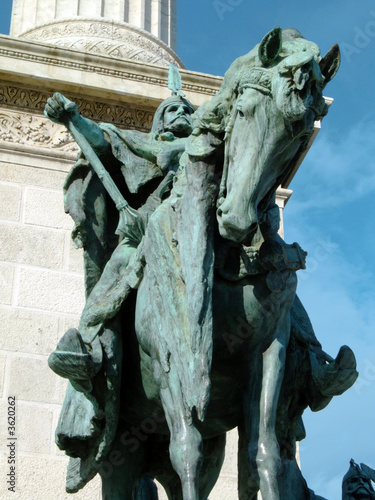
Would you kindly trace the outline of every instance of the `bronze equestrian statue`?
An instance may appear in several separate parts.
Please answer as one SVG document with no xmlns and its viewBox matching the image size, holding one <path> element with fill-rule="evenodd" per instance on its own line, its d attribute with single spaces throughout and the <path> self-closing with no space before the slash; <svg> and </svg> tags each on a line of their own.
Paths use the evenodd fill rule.
<svg viewBox="0 0 375 500">
<path fill-rule="evenodd" d="M 239 427 L 238 490 L 239 500 L 255 500 L 260 490 L 263 500 L 311 500 L 317 497 L 308 488 L 295 459 L 295 443 L 304 437 L 302 414 L 307 405 L 318 411 L 353 384 L 357 376 L 354 354 L 344 345 L 335 360 L 322 350 L 306 312 L 296 294 L 296 272 L 305 266 L 306 253 L 295 243 L 289 246 L 278 236 L 279 214 L 274 195 L 307 147 L 315 122 L 328 112 L 322 92 L 339 68 L 340 52 L 336 45 L 322 58 L 317 45 L 303 38 L 297 30 L 275 28 L 249 53 L 237 59 L 227 71 L 219 93 L 194 113 L 192 105 L 181 95 L 179 78 L 174 75 L 173 95 L 157 109 L 151 134 L 119 130 L 110 124 L 97 125 L 79 116 L 75 105 L 59 94 L 48 100 L 45 115 L 69 128 L 82 148 L 82 155 L 68 177 L 65 187 L 66 209 L 75 220 L 74 241 L 84 248 L 87 300 L 78 329 L 72 328 L 64 335 L 49 361 L 52 370 L 70 380 L 57 431 L 57 443 L 70 457 L 66 489 L 72 493 L 83 487 L 98 471 L 102 478 L 104 500 L 157 499 L 152 477 L 161 482 L 171 500 L 206 500 L 219 475 L 224 455 L 226 431 Z"/>
</svg>

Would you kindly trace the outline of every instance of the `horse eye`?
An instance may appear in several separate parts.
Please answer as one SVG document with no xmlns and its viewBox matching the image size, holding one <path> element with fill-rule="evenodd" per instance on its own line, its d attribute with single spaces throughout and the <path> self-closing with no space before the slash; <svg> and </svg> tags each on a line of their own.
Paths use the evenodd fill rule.
<svg viewBox="0 0 375 500">
<path fill-rule="evenodd" d="M 242 110 L 238 110 L 238 114 L 242 119 L 244 116 L 244 112 L 243 114 Z"/>
</svg>

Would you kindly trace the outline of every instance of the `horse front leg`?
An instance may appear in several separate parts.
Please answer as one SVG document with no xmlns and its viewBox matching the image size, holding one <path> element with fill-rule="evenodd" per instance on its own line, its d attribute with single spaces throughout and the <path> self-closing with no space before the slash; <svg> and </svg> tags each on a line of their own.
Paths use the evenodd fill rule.
<svg viewBox="0 0 375 500">
<path fill-rule="evenodd" d="M 199 475 L 203 457 L 202 446 L 202 438 L 200 433 L 196 428 L 191 417 L 189 418 L 184 407 L 182 393 L 179 380 L 175 372 L 175 368 L 171 366 L 171 370 L 167 376 L 167 383 L 162 385 L 160 395 L 171 436 L 170 441 L 169 450 L 171 463 L 180 478 L 182 490 L 183 500 L 199 500 Z M 178 497 L 172 491 L 172 498 Z"/>
<path fill-rule="evenodd" d="M 259 417 L 259 433 L 256 460 L 257 469 L 259 477 L 260 490 L 264 499 L 271 500 L 280 500 L 278 484 L 278 474 L 281 463 L 279 447 L 276 435 L 276 418 L 277 408 L 281 385 L 283 379 L 285 362 L 288 333 L 290 328 L 289 321 L 285 320 L 279 327 L 276 337 L 272 342 L 268 348 L 263 354 L 263 362 L 262 387 L 260 396 Z"/>
<path fill-rule="evenodd" d="M 283 291 L 269 293 L 259 290 L 258 314 L 259 323 L 255 329 L 262 338 L 260 348 L 251 354 L 249 359 L 248 386 L 245 396 L 245 425 L 248 438 L 248 451 L 250 472 L 257 480 L 263 498 L 267 500 L 287 500 L 281 499 L 278 484 L 278 476 L 281 465 L 280 451 L 276 433 L 276 421 L 278 402 L 285 369 L 286 352 L 290 335 L 290 309 L 294 299 L 297 282 L 294 272 L 285 271 L 285 287 Z"/>
<path fill-rule="evenodd" d="M 278 475 L 281 465 L 280 451 L 276 433 L 276 419 L 279 396 L 284 375 L 286 352 L 290 336 L 290 311 L 295 295 L 297 280 L 294 272 L 284 271 L 285 285 L 284 291 L 278 293 L 272 292 L 269 298 L 276 305 L 266 319 L 267 329 L 272 335 L 262 354 L 262 377 L 259 401 L 259 430 L 256 456 L 255 458 L 259 479 L 260 490 L 263 497 L 268 500 L 280 500 L 280 494 L 278 484 Z"/>
</svg>

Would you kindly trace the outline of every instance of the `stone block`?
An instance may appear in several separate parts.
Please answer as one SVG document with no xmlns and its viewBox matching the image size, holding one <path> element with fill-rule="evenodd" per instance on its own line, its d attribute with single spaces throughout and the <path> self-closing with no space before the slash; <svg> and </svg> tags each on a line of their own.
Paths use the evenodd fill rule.
<svg viewBox="0 0 375 500">
<path fill-rule="evenodd" d="M 75 272 L 78 273 L 83 273 L 84 268 L 83 255 L 83 250 L 82 248 L 78 249 L 74 247 L 72 239 L 69 236 L 69 246 L 68 263 L 68 267 L 69 271 Z"/>
<path fill-rule="evenodd" d="M 0 400 L 3 396 L 4 388 L 4 381 L 6 362 L 6 356 L 4 355 L 0 355 Z"/>
<path fill-rule="evenodd" d="M 168 498 L 163 487 L 156 481 L 156 482 L 158 489 L 158 495 L 159 499 L 157 500 L 168 500 Z"/>
<path fill-rule="evenodd" d="M 56 381 L 56 394 L 55 392 L 57 402 L 62 405 L 65 398 L 66 389 L 68 384 L 68 380 L 64 378 L 57 376 L 59 375 L 54 374 Z"/>
<path fill-rule="evenodd" d="M 0 223 L 0 233 L 2 236 L 2 242 L 0 246 L 0 260 L 41 267 L 56 269 L 62 268 L 63 264 L 63 259 L 64 241 L 65 235 L 63 231 L 59 231 L 29 226 L 14 225 L 7 223 Z"/>
<path fill-rule="evenodd" d="M 18 452 L 48 454 L 50 453 L 53 431 L 52 426 L 53 418 L 53 414 L 50 408 L 40 405 L 24 404 L 20 402 L 16 404 L 16 431 Z"/>
<path fill-rule="evenodd" d="M 66 456 L 64 451 L 59 449 L 55 442 L 55 431 L 57 427 L 60 415 L 61 409 L 61 407 L 55 407 L 54 410 L 54 415 L 52 427 L 53 429 L 53 433 L 54 433 L 51 445 L 51 454 L 54 456 L 58 457 L 62 457 Z"/>
<path fill-rule="evenodd" d="M 227 476 L 237 476 L 237 463 L 238 441 L 238 434 L 237 429 L 233 429 L 233 430 L 227 433 L 227 440 L 225 452 L 225 457 L 221 472 L 222 475 Z"/>
<path fill-rule="evenodd" d="M 237 477 L 226 477 L 220 476 L 215 486 L 210 494 L 209 499 L 212 500 L 238 500 L 237 483 Z"/>
<path fill-rule="evenodd" d="M 9 437 L 8 430 L 7 422 L 8 416 L 8 402 L 7 397 L 0 401 L 0 417 L 1 421 L 0 430 L 0 440 L 2 444 L 1 450 L 4 451 L 5 447 L 4 448 L 3 444 L 7 442 L 7 438 Z"/>
<path fill-rule="evenodd" d="M 80 319 L 80 315 L 76 315 L 74 316 L 65 316 L 60 318 L 60 337 L 70 328 L 74 327 L 77 328 Z"/>
<path fill-rule="evenodd" d="M 8 390 L 8 394 L 14 396 L 20 401 L 30 401 L 42 403 L 62 403 L 62 398 L 61 383 L 56 375 L 48 366 L 47 361 L 47 357 L 43 359 L 15 356 L 10 359 Z"/>
<path fill-rule="evenodd" d="M 55 347 L 60 337 L 59 321 L 57 316 L 41 312 L 22 309 L 12 309 L 5 307 L 0 307 L 0 350 L 47 355 L 49 355 Z"/>
<path fill-rule="evenodd" d="M 56 457 L 34 456 L 29 456 L 19 453 L 16 466 L 16 480 L 15 493 L 9 492 L 2 482 L 1 497 L 2 500 L 39 500 L 48 500 L 52 499 L 57 500 L 101 500 L 101 492 L 100 479 L 97 475 L 84 489 L 73 495 L 69 494 L 65 492 L 65 483 L 66 469 L 68 460 L 67 457 L 58 458 Z M 9 470 L 6 453 L 0 454 L 0 470 L 1 478 L 5 478 Z"/>
<path fill-rule="evenodd" d="M 43 188 L 60 190 L 61 194 L 63 189 L 63 185 L 66 174 L 65 172 L 53 171 L 49 168 L 43 169 L 30 166 L 0 162 L 0 180 L 12 183 L 15 183 L 24 185 L 35 186 Z"/>
<path fill-rule="evenodd" d="M 15 267 L 13 265 L 5 263 L 0 263 L 0 303 L 2 304 L 11 305 L 12 303 L 13 292 L 14 280 Z"/>
<path fill-rule="evenodd" d="M 73 226 L 73 222 L 69 215 L 65 214 L 63 203 L 63 195 L 62 191 L 57 191 L 33 188 L 26 188 L 25 193 L 24 222 L 27 224 L 70 230 Z"/>
<path fill-rule="evenodd" d="M 80 314 L 83 308 L 85 302 L 83 277 L 72 274 L 38 270 L 27 268 L 20 270 L 19 286 L 18 290 L 17 305 L 28 308 L 42 310 L 52 312 L 59 312 L 69 314 Z"/>
<path fill-rule="evenodd" d="M 18 186 L 4 183 L 0 182 L 0 218 L 13 221 L 19 221 L 20 217 L 20 210 L 22 194 L 22 189 Z"/>
</svg>

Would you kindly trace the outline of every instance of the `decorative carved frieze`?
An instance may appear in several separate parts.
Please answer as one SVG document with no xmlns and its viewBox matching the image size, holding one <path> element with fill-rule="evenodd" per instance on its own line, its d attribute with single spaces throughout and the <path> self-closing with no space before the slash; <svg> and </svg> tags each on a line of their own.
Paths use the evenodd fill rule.
<svg viewBox="0 0 375 500">
<path fill-rule="evenodd" d="M 125 129 L 135 129 L 148 132 L 151 128 L 154 110 L 148 109 L 143 109 L 125 104 L 119 105 L 107 102 L 99 102 L 95 100 L 85 99 L 70 94 L 66 96 L 76 102 L 80 113 L 84 116 L 98 122 L 108 122 Z M 5 83 L 0 83 L 0 106 L 13 109 L 16 108 L 30 112 L 42 113 L 47 99 L 51 94 L 49 93 Z"/>
<path fill-rule="evenodd" d="M 167 66 L 172 63 L 180 67 L 184 66 L 175 53 L 163 42 L 144 30 L 124 23 L 116 23 L 103 20 L 91 19 L 66 19 L 35 28 L 19 36 L 34 41 L 40 41 L 66 48 L 108 56 L 121 59 L 128 59 L 136 61 Z"/>
<path fill-rule="evenodd" d="M 0 111 L 0 140 L 9 143 L 42 148 L 55 149 L 66 152 L 73 152 L 79 150 L 64 127 L 53 123 L 45 118 L 24 113 L 17 113 L 10 111 Z"/>
<path fill-rule="evenodd" d="M 38 90 L 29 89 L 14 85 L 0 82 L 0 106 L 4 105 L 19 108 L 42 112 L 44 108 L 47 99 L 49 95 Z"/>
<path fill-rule="evenodd" d="M 79 112 L 84 116 L 98 122 L 105 122 L 114 124 L 120 128 L 129 129 L 135 129 L 146 132 L 150 130 L 152 125 L 154 110 L 144 110 L 137 108 L 124 105 L 117 105 L 105 103 L 100 103 L 92 100 L 77 98 L 75 100 L 73 95 L 73 99 L 77 104 Z"/>
<path fill-rule="evenodd" d="M 50 94 L 33 89 L 24 88 L 9 84 L 0 84 L 0 140 L 6 143 L 43 148 L 68 152 L 76 151 L 77 147 L 64 127 L 50 121 L 42 114 L 46 101 Z M 111 103 L 99 102 L 69 95 L 72 100 L 76 102 L 80 113 L 84 116 L 98 122 L 112 123 L 122 129 L 136 129 L 147 133 L 151 128 L 154 110 L 142 109 L 126 105 L 118 105 Z"/>
</svg>

